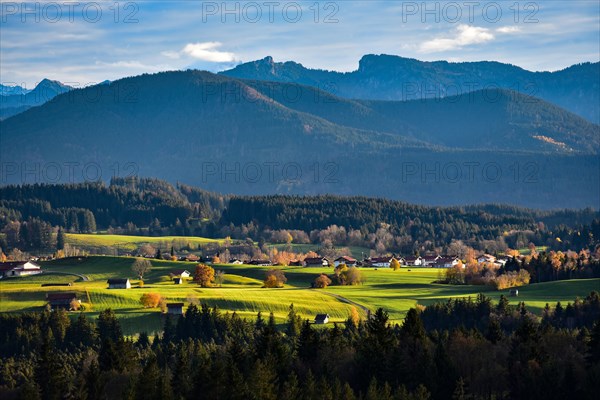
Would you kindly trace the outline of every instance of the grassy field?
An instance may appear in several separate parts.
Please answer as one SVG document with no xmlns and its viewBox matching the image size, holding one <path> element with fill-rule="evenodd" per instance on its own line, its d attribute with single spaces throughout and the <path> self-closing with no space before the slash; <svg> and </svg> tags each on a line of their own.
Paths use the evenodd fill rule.
<svg viewBox="0 0 600 400">
<path fill-rule="evenodd" d="M 268 246 L 280 250 L 290 250 L 296 253 L 306 253 L 310 251 L 314 251 L 318 253 L 319 248 L 320 250 L 320 245 L 314 244 L 298 244 L 293 243 L 289 244 L 273 244 Z M 370 249 L 365 247 L 353 246 L 349 246 L 348 248 L 352 254 L 353 257 L 360 260 L 369 255 Z"/>
<path fill-rule="evenodd" d="M 417 303 L 426 305 L 453 297 L 475 296 L 482 292 L 496 300 L 508 291 L 499 292 L 483 286 L 453 286 L 432 283 L 437 279 L 439 270 L 430 268 L 403 268 L 398 271 L 387 269 L 362 269 L 365 280 L 364 285 L 345 287 L 330 287 L 326 289 L 310 289 L 310 284 L 320 272 L 331 273 L 331 269 L 291 267 L 284 268 L 288 281 L 283 289 L 265 289 L 261 287 L 265 272 L 269 267 L 238 265 L 219 265 L 214 268 L 225 272 L 225 280 L 222 287 L 202 288 L 188 280 L 182 285 L 174 285 L 168 275 L 171 270 L 184 268 L 193 273 L 196 264 L 190 263 L 152 260 L 153 269 L 145 278 L 145 285 L 140 288 L 131 270 L 133 258 L 92 256 L 87 258 L 59 260 L 43 263 L 44 270 L 85 275 L 91 281 L 84 281 L 77 276 L 45 274 L 38 276 L 0 280 L 0 312 L 18 312 L 40 310 L 44 307 L 46 293 L 57 291 L 75 291 L 86 306 L 86 312 L 93 316 L 105 308 L 114 308 L 122 319 L 124 330 L 128 335 L 143 331 L 151 333 L 161 330 L 164 318 L 158 309 L 143 309 L 139 300 L 142 294 L 148 292 L 157 292 L 168 301 L 201 302 L 218 307 L 224 311 L 234 312 L 253 319 L 260 310 L 267 315 L 271 310 L 279 323 L 285 320 L 289 304 L 293 303 L 302 317 L 312 319 L 316 313 L 329 313 L 332 321 L 340 322 L 346 319 L 352 306 L 349 301 L 371 310 L 382 307 L 389 312 L 393 322 L 400 322 L 409 308 L 414 307 Z M 583 297 L 595 290 L 600 290 L 600 279 L 589 279 L 542 283 L 519 288 L 519 297 L 511 297 L 510 302 L 524 301 L 533 312 L 540 312 L 547 302 L 551 303 L 572 301 L 578 296 Z M 106 279 L 117 278 L 132 278 L 133 289 L 107 289 Z M 42 283 L 49 282 L 63 283 L 71 282 L 73 286 L 41 287 Z M 360 313 L 365 316 L 364 308 L 358 308 Z"/>
<path fill-rule="evenodd" d="M 160 237 L 136 236 L 121 235 L 101 234 L 68 234 L 66 236 L 66 242 L 79 248 L 84 249 L 110 247 L 117 247 L 122 250 L 132 251 L 144 244 L 149 244 L 160 247 L 167 250 L 174 243 L 178 243 L 182 245 L 190 244 L 196 247 L 200 247 L 209 244 L 215 244 L 222 243 L 223 239 L 212 239 L 197 237 L 164 236 Z"/>
</svg>

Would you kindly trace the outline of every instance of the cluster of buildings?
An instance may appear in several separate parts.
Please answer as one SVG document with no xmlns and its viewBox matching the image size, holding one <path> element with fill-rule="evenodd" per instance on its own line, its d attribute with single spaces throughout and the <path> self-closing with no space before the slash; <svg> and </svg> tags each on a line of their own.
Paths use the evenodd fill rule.
<svg viewBox="0 0 600 400">
<path fill-rule="evenodd" d="M 450 268 L 456 265 L 461 260 L 457 257 L 453 256 L 442 256 L 438 255 L 426 256 L 414 256 L 404 257 L 393 255 L 388 256 L 364 258 L 361 262 L 354 258 L 347 256 L 338 257 L 332 261 L 325 257 L 306 258 L 301 265 L 307 267 L 324 267 L 331 266 L 336 267 L 342 264 L 351 267 L 389 268 L 395 258 L 401 266 L 420 267 Z"/>
<path fill-rule="evenodd" d="M 394 255 L 366 258 L 361 261 L 349 256 L 343 256 L 333 259 L 319 256 L 306 258 L 303 260 L 290 260 L 289 266 L 308 267 L 336 267 L 341 264 L 352 267 L 389 268 L 394 258 L 399 262 L 401 266 L 410 267 L 450 268 L 455 266 L 461 261 L 459 257 L 447 255 L 439 255 L 410 256 L 405 257 Z M 220 262 L 236 265 L 270 266 L 275 264 L 269 259 L 256 259 L 244 260 L 236 258 L 228 259 Z M 477 259 L 478 264 L 489 263 L 499 266 L 503 266 L 508 261 L 509 257 L 496 257 L 488 254 L 484 254 Z M 210 256 L 200 257 L 191 253 L 189 256 L 179 257 L 179 261 L 203 262 L 207 264 L 212 264 L 215 256 Z"/>
</svg>

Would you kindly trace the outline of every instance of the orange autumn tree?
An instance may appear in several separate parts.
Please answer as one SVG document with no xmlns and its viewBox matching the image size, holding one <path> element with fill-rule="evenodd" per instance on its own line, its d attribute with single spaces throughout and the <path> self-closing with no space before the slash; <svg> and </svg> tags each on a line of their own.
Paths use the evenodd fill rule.
<svg viewBox="0 0 600 400">
<path fill-rule="evenodd" d="M 215 270 L 211 267 L 207 265 L 199 263 L 196 268 L 194 277 L 194 281 L 203 287 L 211 287 L 214 281 L 215 277 Z"/>
<path fill-rule="evenodd" d="M 145 293 L 141 296 L 140 301 L 144 308 L 157 308 L 161 301 L 161 296 L 159 293 L 155 293 L 149 292 L 150 293 Z"/>
<path fill-rule="evenodd" d="M 332 281 L 326 274 L 322 274 L 314 280 L 314 287 L 317 288 L 325 288 L 330 285 L 331 285 Z"/>
<path fill-rule="evenodd" d="M 266 288 L 278 288 L 283 287 L 287 280 L 283 271 L 278 269 L 272 269 L 267 271 L 265 275 L 264 286 Z"/>
</svg>

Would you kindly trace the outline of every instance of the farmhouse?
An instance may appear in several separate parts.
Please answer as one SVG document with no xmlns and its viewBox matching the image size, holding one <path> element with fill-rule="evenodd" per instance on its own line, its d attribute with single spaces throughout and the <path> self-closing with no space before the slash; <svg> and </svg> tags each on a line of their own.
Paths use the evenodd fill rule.
<svg viewBox="0 0 600 400">
<path fill-rule="evenodd" d="M 378 267 L 389 268 L 391 263 L 394 258 L 394 257 L 387 256 L 385 257 L 375 257 L 370 259 L 370 265 L 373 267 Z"/>
<path fill-rule="evenodd" d="M 334 260 L 334 266 L 336 267 L 340 265 L 340 264 L 344 264 L 349 267 L 355 267 L 357 263 L 357 260 L 351 257 L 347 256 L 341 256 Z"/>
<path fill-rule="evenodd" d="M 419 256 L 408 256 L 404 258 L 404 262 L 403 265 L 410 266 L 422 266 L 423 264 L 423 259 Z"/>
<path fill-rule="evenodd" d="M 174 285 L 175 284 L 179 285 L 183 284 L 183 279 L 180 277 L 175 277 L 177 278 L 173 278 Z"/>
<path fill-rule="evenodd" d="M 262 266 L 271 266 L 272 264 L 273 263 L 269 260 L 252 260 L 248 262 L 249 265 Z"/>
<path fill-rule="evenodd" d="M 200 260 L 200 257 L 194 254 L 187 254 L 189 255 L 179 257 L 179 260 L 182 261 L 196 262 Z"/>
<path fill-rule="evenodd" d="M 320 267 L 329 266 L 332 264 L 324 257 L 309 257 L 311 258 L 306 258 L 304 261 L 304 266 L 307 267 Z"/>
<path fill-rule="evenodd" d="M 495 262 L 498 266 L 505 266 L 506 264 L 509 260 L 509 258 L 505 256 L 506 257 L 498 257 Z"/>
<path fill-rule="evenodd" d="M 183 311 L 184 303 L 167 303 L 166 308 L 167 306 L 167 314 L 179 315 L 183 315 Z"/>
<path fill-rule="evenodd" d="M 432 267 L 437 268 L 450 268 L 458 264 L 459 260 L 458 257 L 447 256 L 443 256 L 438 259 L 435 263 L 433 263 Z"/>
<path fill-rule="evenodd" d="M 0 263 L 0 277 L 16 277 L 32 275 L 42 273 L 41 267 L 37 264 L 31 261 L 11 261 L 9 262 Z"/>
<path fill-rule="evenodd" d="M 129 279 L 108 279 L 107 283 L 109 284 L 108 289 L 129 289 L 131 288 L 131 284 Z"/>
<path fill-rule="evenodd" d="M 423 256 L 421 265 L 424 267 L 434 266 L 432 265 L 437 262 L 441 257 L 438 255 L 432 255 L 428 256 Z"/>
<path fill-rule="evenodd" d="M 187 278 L 191 276 L 191 274 L 188 270 L 182 269 L 178 270 L 175 270 L 170 273 L 170 274 L 172 277 L 176 277 Z"/>
<path fill-rule="evenodd" d="M 317 324 L 327 324 L 329 320 L 330 316 L 327 314 L 317 314 L 314 320 L 314 323 Z"/>
<path fill-rule="evenodd" d="M 52 310 L 55 310 L 61 308 L 69 311 L 74 308 L 72 305 L 73 301 L 77 302 L 79 305 L 82 301 L 78 299 L 76 293 L 70 292 L 60 292 L 58 293 L 50 293 L 46 294 L 46 299 Z"/>
<path fill-rule="evenodd" d="M 303 262 L 299 260 L 290 260 L 289 265 L 290 266 L 302 266 L 303 264 Z"/>
<path fill-rule="evenodd" d="M 477 258 L 477 262 L 480 264 L 485 263 L 495 263 L 496 259 L 497 258 L 493 256 L 488 254 L 485 254 Z"/>
<path fill-rule="evenodd" d="M 233 258 L 229 260 L 229 264 L 238 265 L 244 264 L 243 263 L 243 261 L 239 259 L 235 258 Z"/>
<path fill-rule="evenodd" d="M 510 292 L 510 296 L 515 297 L 517 297 L 519 292 L 518 293 L 518 289 L 511 289 Z"/>
</svg>

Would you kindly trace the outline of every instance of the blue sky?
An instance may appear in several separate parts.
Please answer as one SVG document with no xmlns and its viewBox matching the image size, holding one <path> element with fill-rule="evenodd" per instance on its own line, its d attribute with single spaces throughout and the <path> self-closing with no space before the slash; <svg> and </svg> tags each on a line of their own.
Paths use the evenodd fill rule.
<svg viewBox="0 0 600 400">
<path fill-rule="evenodd" d="M 67 1 L 24 3 L 1 0 L 0 39 L 0 81 L 4 84 L 20 84 L 30 88 L 43 78 L 57 79 L 77 87 L 109 79 L 168 70 L 195 68 L 217 71 L 270 55 L 277 61 L 295 60 L 308 67 L 344 71 L 355 70 L 362 55 L 386 53 L 425 60 L 471 61 L 492 60 L 514 64 L 530 70 L 558 70 L 579 62 L 600 60 L 600 5 L 599 1 L 485 1 L 427 2 L 426 7 L 422 1 L 325 1 L 295 2 L 285 1 L 229 2 L 173 1 L 99 2 Z"/>
</svg>

